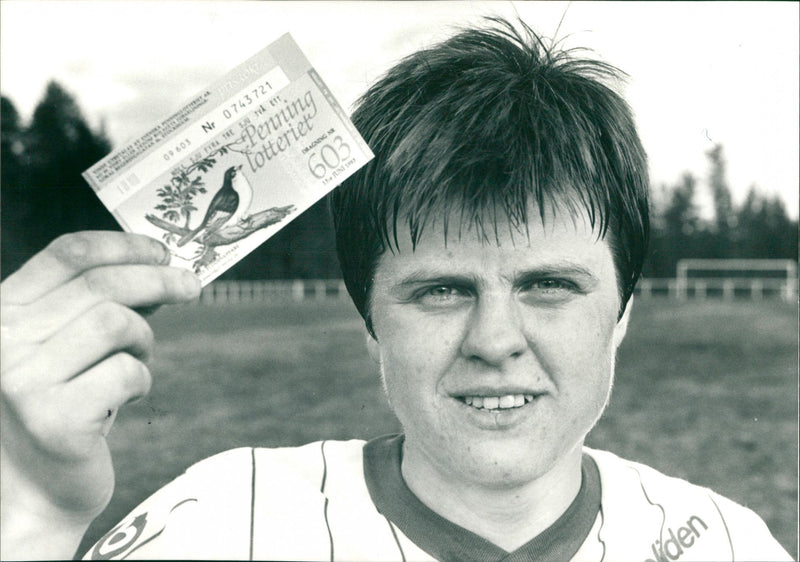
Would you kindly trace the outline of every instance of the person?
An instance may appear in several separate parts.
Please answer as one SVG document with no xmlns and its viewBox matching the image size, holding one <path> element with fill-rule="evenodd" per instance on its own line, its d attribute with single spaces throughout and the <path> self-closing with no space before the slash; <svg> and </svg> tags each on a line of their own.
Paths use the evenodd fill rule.
<svg viewBox="0 0 800 562">
<path fill-rule="evenodd" d="M 648 240 L 648 167 L 629 107 L 613 87 L 622 74 L 610 65 L 549 45 L 525 24 L 492 19 L 403 59 L 365 93 L 351 118 L 376 157 L 330 196 L 337 246 L 346 286 L 364 320 L 368 353 L 378 364 L 386 396 L 402 427 L 402 434 L 363 441 L 322 441 L 294 448 L 238 448 L 201 461 L 148 499 L 86 553 L 86 558 L 176 558 L 302 560 L 789 560 L 757 514 L 718 494 L 583 444 L 609 401 L 617 349 L 625 335 Z M 4 558 L 56 558 L 72 555 L 87 527 L 110 500 L 114 478 L 106 436 L 120 406 L 148 392 L 153 334 L 136 310 L 195 299 L 201 290 L 194 275 L 165 266 L 169 254 L 159 242 L 130 233 L 75 233 L 56 240 L 3 283 L 2 544 Z"/>
</svg>

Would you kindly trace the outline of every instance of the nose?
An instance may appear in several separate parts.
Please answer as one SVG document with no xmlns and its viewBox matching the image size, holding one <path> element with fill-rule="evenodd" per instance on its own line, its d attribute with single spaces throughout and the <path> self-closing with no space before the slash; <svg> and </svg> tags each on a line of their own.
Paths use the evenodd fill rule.
<svg viewBox="0 0 800 562">
<path fill-rule="evenodd" d="M 495 366 L 501 366 L 504 361 L 521 356 L 528 348 L 518 304 L 512 296 L 508 295 L 501 296 L 481 296 L 472 312 L 461 347 L 462 354 L 472 360 L 476 360 Z"/>
</svg>

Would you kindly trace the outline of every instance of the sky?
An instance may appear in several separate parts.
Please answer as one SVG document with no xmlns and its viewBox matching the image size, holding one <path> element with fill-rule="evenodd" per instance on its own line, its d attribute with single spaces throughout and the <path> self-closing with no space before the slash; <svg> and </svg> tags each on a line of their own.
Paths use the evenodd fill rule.
<svg viewBox="0 0 800 562">
<path fill-rule="evenodd" d="M 641 137 L 649 156 L 656 198 L 661 184 L 675 184 L 687 170 L 700 179 L 698 203 L 708 210 L 706 151 L 717 143 L 723 144 L 735 203 L 740 203 L 751 186 L 782 197 L 792 218 L 798 216 L 800 129 L 798 24 L 800 4 L 791 2 L 365 2 L 99 1 L 1 0 L 0 5 L 0 92 L 11 99 L 24 119 L 29 118 L 48 81 L 54 78 L 74 96 L 92 125 L 103 121 L 115 145 L 139 134 L 181 106 L 182 102 L 284 33 L 290 32 L 340 101 L 348 109 L 369 84 L 403 56 L 450 36 L 458 26 L 479 22 L 484 15 L 520 16 L 543 36 L 562 40 L 566 47 L 590 48 L 596 56 L 624 70 L 630 77 L 623 90 L 636 115 Z"/>
</svg>

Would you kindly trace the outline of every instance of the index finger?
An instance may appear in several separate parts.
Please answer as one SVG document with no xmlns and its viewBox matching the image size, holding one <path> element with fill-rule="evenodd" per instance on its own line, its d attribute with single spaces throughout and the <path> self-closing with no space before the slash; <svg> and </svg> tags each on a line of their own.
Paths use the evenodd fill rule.
<svg viewBox="0 0 800 562">
<path fill-rule="evenodd" d="M 156 265 L 170 263 L 170 254 L 166 247 L 158 241 L 145 235 L 108 231 L 87 231 L 63 235 L 56 239 L 22 266 L 19 270 L 6 279 L 2 284 L 3 299 L 12 304 L 28 304 L 85 271 L 99 266 L 129 264 Z"/>
</svg>

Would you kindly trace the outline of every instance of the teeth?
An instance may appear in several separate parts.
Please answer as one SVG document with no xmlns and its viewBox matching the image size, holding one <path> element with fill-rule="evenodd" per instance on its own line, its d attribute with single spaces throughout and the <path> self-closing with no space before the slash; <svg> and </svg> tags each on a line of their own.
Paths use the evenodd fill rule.
<svg viewBox="0 0 800 562">
<path fill-rule="evenodd" d="M 498 403 L 501 408 L 509 408 L 514 407 L 515 403 L 515 398 L 511 395 L 507 395 L 499 398 Z"/>
<path fill-rule="evenodd" d="M 515 395 L 491 396 L 466 396 L 462 398 L 466 404 L 476 408 L 489 409 L 506 409 L 520 407 L 529 402 L 533 401 L 535 395 L 531 394 L 517 394 Z"/>
</svg>

